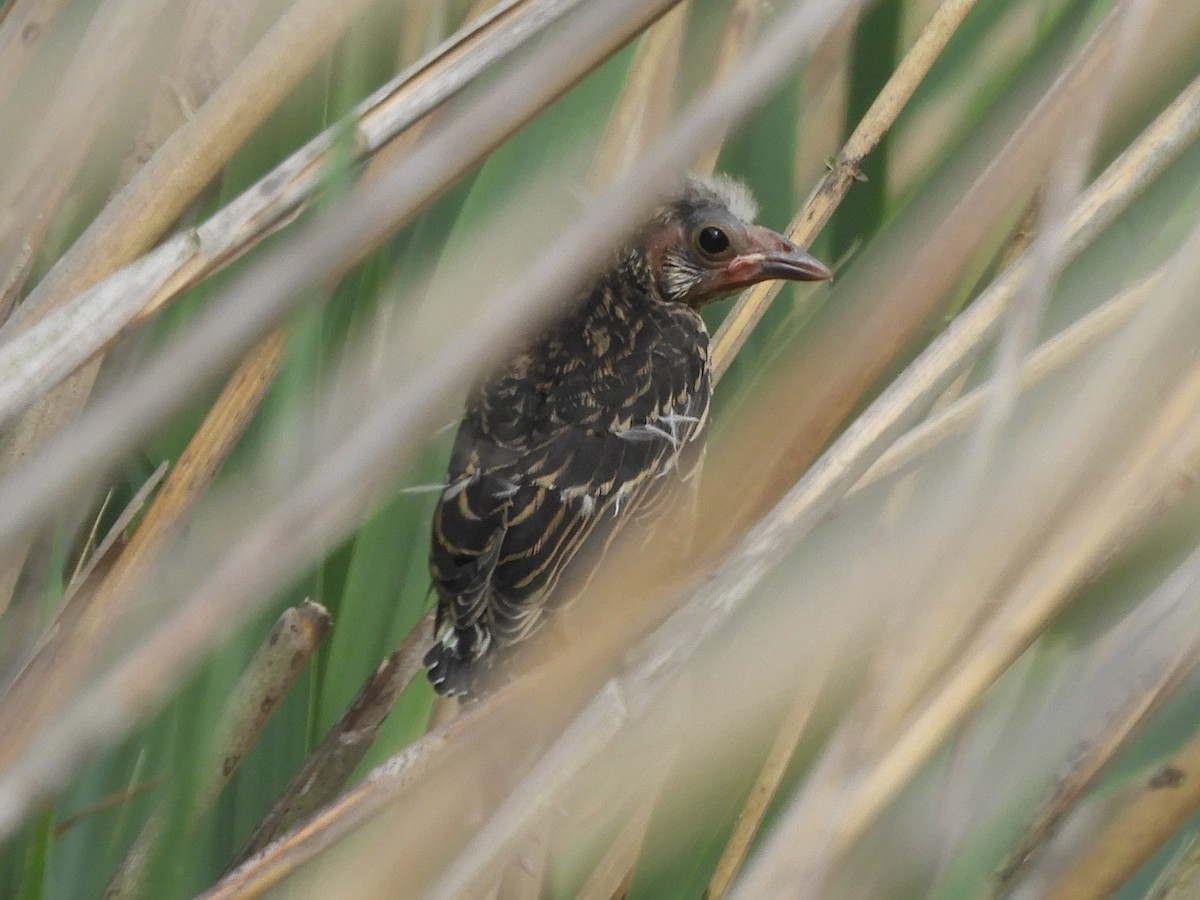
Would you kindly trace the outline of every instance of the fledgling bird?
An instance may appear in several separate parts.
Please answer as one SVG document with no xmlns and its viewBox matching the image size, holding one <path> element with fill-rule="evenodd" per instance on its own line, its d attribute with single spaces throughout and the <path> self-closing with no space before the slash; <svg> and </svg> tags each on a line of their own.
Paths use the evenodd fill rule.
<svg viewBox="0 0 1200 900">
<path fill-rule="evenodd" d="M 489 676 L 515 645 L 531 636 L 547 616 L 583 590 L 616 532 L 629 521 L 650 522 L 672 492 L 698 476 L 711 399 L 708 331 L 697 310 L 705 304 L 767 279 L 829 280 L 830 270 L 782 236 L 752 222 L 757 212 L 746 188 L 729 179 L 692 177 L 621 246 L 557 321 L 484 379 L 470 393 L 452 452 L 446 482 L 433 518 L 430 571 L 438 602 L 435 644 L 425 658 L 430 683 L 441 695 L 477 697 L 490 686 Z"/>
</svg>

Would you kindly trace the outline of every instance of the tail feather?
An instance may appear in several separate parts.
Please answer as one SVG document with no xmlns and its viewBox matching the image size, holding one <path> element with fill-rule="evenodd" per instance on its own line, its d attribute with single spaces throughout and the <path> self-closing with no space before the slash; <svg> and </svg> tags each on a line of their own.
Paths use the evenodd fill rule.
<svg viewBox="0 0 1200 900">
<path fill-rule="evenodd" d="M 426 654 L 423 661 L 427 670 L 427 677 L 435 692 L 443 696 L 471 696 L 478 693 L 478 683 L 486 667 L 486 655 L 490 645 L 490 634 L 478 623 L 461 630 L 447 622 L 440 630 L 435 644 Z"/>
</svg>

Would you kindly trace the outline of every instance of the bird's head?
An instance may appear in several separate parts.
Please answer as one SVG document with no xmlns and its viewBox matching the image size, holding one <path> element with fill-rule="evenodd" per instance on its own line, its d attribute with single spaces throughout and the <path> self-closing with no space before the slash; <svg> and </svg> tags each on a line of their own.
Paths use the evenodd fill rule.
<svg viewBox="0 0 1200 900">
<path fill-rule="evenodd" d="M 704 178 L 690 176 L 678 194 L 664 204 L 627 251 L 639 257 L 638 266 L 660 298 L 696 308 L 760 282 L 773 279 L 817 281 L 833 277 L 828 268 L 780 234 L 754 223 L 756 207 L 744 185 L 722 176 Z"/>
</svg>

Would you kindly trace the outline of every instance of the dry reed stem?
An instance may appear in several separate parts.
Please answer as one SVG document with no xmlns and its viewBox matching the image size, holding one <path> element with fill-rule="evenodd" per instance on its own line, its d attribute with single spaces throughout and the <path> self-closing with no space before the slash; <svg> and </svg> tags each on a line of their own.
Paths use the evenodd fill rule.
<svg viewBox="0 0 1200 900">
<path fill-rule="evenodd" d="M 342 720 L 333 728 L 321 747 L 287 788 L 236 860 L 241 862 L 336 795 L 376 737 L 379 726 L 402 691 L 420 670 L 420 661 L 432 640 L 432 611 L 415 624 L 399 650 L 381 664 L 362 689 Z M 649 136 L 645 132 L 646 116 L 634 113 L 637 108 L 648 103 L 648 92 L 661 91 L 664 83 L 673 83 L 686 17 L 686 5 L 678 7 L 646 31 L 636 56 L 594 168 L 595 180 L 602 183 L 618 175 L 615 162 L 640 149 Z M 372 165 L 393 163 L 396 158 L 381 153 L 372 160 Z M 370 725 L 362 721 L 363 710 L 370 712 Z M 353 759 L 347 759 L 347 747 L 354 747 Z M 726 68 L 731 64 L 728 52 L 724 54 Z M 659 110 L 658 119 L 665 117 L 665 110 Z M 661 130 L 661 124 L 650 130 Z"/>
<path fill-rule="evenodd" d="M 174 237 L 72 299 L 69 305 L 0 347 L 0 371 L 7 375 L 0 383 L 0 425 L 8 421 L 115 339 L 122 331 L 148 317 L 192 285 L 215 272 L 293 219 L 311 203 L 333 158 L 333 150 L 341 124 L 324 131 L 199 226 Z M 481 20 L 472 22 L 413 68 L 395 78 L 358 106 L 351 116 L 355 130 L 354 146 L 359 158 L 371 156 L 476 76 L 480 71 L 582 0 L 511 0 Z"/>
<path fill-rule="evenodd" d="M 1118 708 L 1106 715 L 1101 732 L 1072 754 L 1070 769 L 1055 785 L 1051 795 L 1016 842 L 1012 851 L 998 873 L 992 896 L 998 898 L 1006 896 L 1050 842 L 1068 815 L 1115 757 L 1153 714 L 1195 668 L 1200 655 L 1200 644 L 1194 641 L 1180 648 L 1171 658 L 1158 663 L 1154 672 L 1137 683 L 1135 692 Z M 1132 655 L 1143 649 L 1131 642 L 1124 649 Z"/>
<path fill-rule="evenodd" d="M 1164 399 L 1160 416 L 1111 478 L 1073 512 L 1072 522 L 1049 538 L 1025 569 L 1003 608 L 961 655 L 961 664 L 933 689 L 932 694 L 851 790 L 839 815 L 821 824 L 833 833 L 837 853 L 843 853 L 856 842 L 952 730 L 978 705 L 997 677 L 1024 651 L 1092 575 L 1098 560 L 1111 557 L 1113 546 L 1125 546 L 1133 534 L 1138 534 L 1165 499 L 1179 496 L 1179 484 L 1194 481 L 1200 468 L 1200 429 L 1193 424 L 1195 408 L 1200 401 L 1200 369 L 1190 373 L 1173 395 Z"/>
<path fill-rule="evenodd" d="M 0 710 L 0 722 L 8 722 L 13 734 L 33 732 L 74 694 L 82 680 L 88 678 L 97 653 L 107 646 L 129 611 L 127 599 L 132 587 L 145 576 L 189 515 L 251 420 L 277 371 L 286 339 L 283 330 L 277 330 L 256 348 L 233 375 L 181 455 L 135 531 L 101 581 L 89 592 L 72 599 L 66 610 L 69 627 L 55 627 L 33 660 L 5 695 Z"/>
<path fill-rule="evenodd" d="M 634 166 L 646 148 L 661 135 L 671 115 L 678 73 L 680 54 L 691 8 L 690 0 L 684 0 L 648 29 L 641 37 L 633 60 L 596 152 L 591 175 L 591 182 L 598 188 L 614 180 Z"/>
<path fill-rule="evenodd" d="M 264 119 L 326 53 L 368 0 L 353 0 L 331 6 L 321 0 L 297 0 L 192 117 L 167 140 L 112 199 L 0 330 L 0 338 L 9 341 L 69 302 L 73 297 L 142 254 L 170 227 Z M 0 447 L 0 472 L 12 472 L 42 448 L 49 437 L 78 416 L 91 391 L 98 368 L 95 361 L 62 384 L 21 417 Z M 3 573 L 10 583 L 0 582 L 0 612 L 8 603 L 28 545 L 14 545 L 5 549 Z"/>
<path fill-rule="evenodd" d="M 381 662 L 302 768 L 291 780 L 243 847 L 234 857 L 234 865 L 241 864 L 337 796 L 374 742 L 383 723 L 398 698 L 423 669 L 423 658 L 433 641 L 435 611 L 429 610 L 420 619 L 397 649 Z"/>
<path fill-rule="evenodd" d="M 4 104 L 18 79 L 40 47 L 66 4 L 66 0 L 16 0 L 0 12 L 0 107 Z"/>
<path fill-rule="evenodd" d="M 804 683 L 786 712 L 771 747 L 715 869 L 704 896 L 706 900 L 722 900 L 730 890 L 754 839 L 787 771 L 796 749 L 807 727 L 829 671 L 828 663 L 812 667 L 823 676 Z"/>
<path fill-rule="evenodd" d="M 1168 762 L 1159 767 L 1132 799 L 1111 813 L 1100 833 L 1071 863 L 1046 894 L 1047 900 L 1100 900 L 1110 897 L 1170 840 L 1200 808 L 1200 736 L 1196 736 Z M 1189 876 L 1194 883 L 1194 870 Z M 1195 896 L 1186 892 L 1180 896 Z"/>
<path fill-rule="evenodd" d="M 810 196 L 800 214 L 789 227 L 788 236 L 800 246 L 807 246 L 822 229 L 859 173 L 859 167 L 890 127 L 974 4 L 974 0 L 944 0 L 916 40 L 846 143 L 831 169 Z M 741 297 L 714 337 L 712 352 L 713 376 L 719 381 L 780 289 L 778 282 L 766 282 L 753 288 Z"/>
<path fill-rule="evenodd" d="M 714 65 L 713 82 L 718 81 L 734 70 L 743 57 L 745 52 L 757 35 L 759 22 L 764 5 L 760 0 L 733 0 L 725 24 Z M 719 135 L 699 158 L 694 168 L 698 173 L 710 173 L 714 170 L 726 136 Z"/>
<path fill-rule="evenodd" d="M 1162 274 L 1160 270 L 1132 287 L 1123 291 L 1046 341 L 1026 360 L 1021 373 L 1021 388 L 1030 388 L 1062 369 L 1096 347 L 1126 324 L 1157 286 Z M 845 500 L 880 482 L 911 470 L 925 456 L 951 438 L 961 434 L 977 422 L 988 400 L 993 386 L 988 382 L 971 390 L 907 432 L 894 442 L 846 493 Z"/>
<path fill-rule="evenodd" d="M 284 610 L 238 680 L 223 712 L 216 740 L 220 765 L 197 801 L 196 812 L 201 815 L 212 806 L 278 706 L 315 653 L 333 623 L 328 611 L 319 604 L 306 600 L 298 605 Z"/>
</svg>

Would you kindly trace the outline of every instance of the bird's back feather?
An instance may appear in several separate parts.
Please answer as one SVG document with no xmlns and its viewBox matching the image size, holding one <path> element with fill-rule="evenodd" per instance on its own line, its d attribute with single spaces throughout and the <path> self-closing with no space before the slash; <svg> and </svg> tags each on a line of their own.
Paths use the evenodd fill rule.
<svg viewBox="0 0 1200 900">
<path fill-rule="evenodd" d="M 477 694 L 495 660 L 496 650 L 527 638 L 543 623 L 545 613 L 580 593 L 605 549 L 625 521 L 650 518 L 677 485 L 697 468 L 710 399 L 706 330 L 698 314 L 682 305 L 657 302 L 611 275 L 600 281 L 578 310 L 536 340 L 473 391 L 457 435 L 445 488 L 435 512 L 430 567 L 438 602 L 438 641 L 427 658 L 431 681 L 442 694 Z"/>
</svg>

